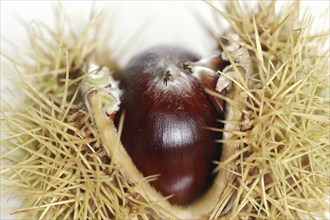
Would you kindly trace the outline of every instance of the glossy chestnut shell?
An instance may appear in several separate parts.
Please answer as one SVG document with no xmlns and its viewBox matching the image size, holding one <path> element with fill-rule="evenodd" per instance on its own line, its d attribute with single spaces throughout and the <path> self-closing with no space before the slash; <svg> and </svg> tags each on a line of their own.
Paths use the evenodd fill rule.
<svg viewBox="0 0 330 220">
<path fill-rule="evenodd" d="M 168 201 L 177 204 L 185 204 L 190 202 L 206 190 L 212 182 L 212 171 L 214 167 L 213 160 L 219 160 L 221 151 L 221 145 L 216 143 L 214 139 L 219 139 L 220 134 L 212 131 L 206 127 L 220 127 L 216 120 L 222 116 L 218 114 L 204 90 L 204 86 L 185 66 L 185 62 L 199 60 L 199 56 L 183 48 L 165 45 L 150 49 L 134 57 L 128 64 L 124 71 L 121 81 L 121 87 L 123 91 L 121 109 L 125 111 L 125 119 L 121 139 L 123 144 L 134 163 L 144 176 L 159 174 L 158 179 L 150 183 L 164 196 L 174 195 Z"/>
</svg>

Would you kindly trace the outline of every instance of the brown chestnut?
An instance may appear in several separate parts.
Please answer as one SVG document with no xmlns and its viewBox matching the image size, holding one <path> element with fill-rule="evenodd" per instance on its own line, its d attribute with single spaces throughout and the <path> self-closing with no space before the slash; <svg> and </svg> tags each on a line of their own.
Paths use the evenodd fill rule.
<svg viewBox="0 0 330 220">
<path fill-rule="evenodd" d="M 213 160 L 219 160 L 221 152 L 221 145 L 214 140 L 220 138 L 220 134 L 212 131 L 206 127 L 219 127 L 215 119 L 224 117 L 215 110 L 210 98 L 204 91 L 205 86 L 198 78 L 193 76 L 191 69 L 187 67 L 186 62 L 193 62 L 199 60 L 199 56 L 185 49 L 178 47 L 165 45 L 152 48 L 132 58 L 124 70 L 120 85 L 123 91 L 120 110 L 125 110 L 125 119 L 121 139 L 123 144 L 134 163 L 144 176 L 159 174 L 158 179 L 150 183 L 164 196 L 172 195 L 169 201 L 176 204 L 185 204 L 192 201 L 207 189 L 212 182 L 212 171 L 214 167 Z M 214 85 L 216 80 L 214 77 Z"/>
</svg>

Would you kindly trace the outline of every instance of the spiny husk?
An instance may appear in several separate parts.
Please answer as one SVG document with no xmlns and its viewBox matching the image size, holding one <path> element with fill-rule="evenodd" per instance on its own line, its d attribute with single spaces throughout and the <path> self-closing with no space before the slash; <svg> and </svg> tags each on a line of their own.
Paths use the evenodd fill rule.
<svg viewBox="0 0 330 220">
<path fill-rule="evenodd" d="M 241 46 L 249 50 L 252 61 L 252 68 L 246 85 L 237 80 L 235 84 L 244 90 L 248 100 L 239 104 L 246 106 L 243 112 L 245 116 L 244 121 L 240 124 L 245 126 L 242 131 L 236 133 L 241 148 L 238 153 L 227 160 L 219 163 L 218 170 L 225 168 L 228 163 L 238 158 L 236 170 L 237 184 L 233 184 L 231 192 L 235 197 L 231 208 L 225 217 L 246 219 L 250 217 L 276 219 L 325 217 L 324 213 L 328 210 L 330 153 L 329 148 L 330 111 L 329 106 L 329 74 L 328 51 L 322 48 L 325 36 L 321 35 L 308 36 L 309 20 L 298 20 L 299 8 L 296 4 L 275 14 L 275 2 L 267 3 L 261 2 L 256 14 L 238 2 L 230 2 L 225 13 L 215 10 L 227 19 L 231 25 L 234 33 L 238 35 L 242 41 Z M 89 123 L 89 114 L 83 110 L 77 88 L 81 79 L 80 75 L 72 77 L 80 68 L 86 59 L 98 60 L 101 49 L 105 44 L 101 35 L 93 35 L 100 25 L 103 18 L 94 13 L 81 35 L 73 34 L 66 36 L 63 27 L 56 31 L 50 30 L 46 25 L 39 25 L 40 33 L 31 37 L 32 52 L 26 54 L 34 61 L 27 64 L 9 57 L 20 67 L 22 80 L 16 82 L 20 91 L 12 91 L 10 96 L 3 100 L 2 117 L 3 134 L 1 160 L 8 162 L 6 166 L 2 166 L 1 173 L 6 179 L 2 184 L 7 190 L 23 200 L 23 207 L 15 212 L 18 218 L 59 218 L 89 219 L 124 218 L 160 218 L 162 211 L 154 204 L 148 202 L 139 185 L 133 184 L 123 176 L 120 169 L 107 156 L 99 144 L 100 136 Z M 221 218 L 221 204 L 217 204 L 210 218 Z M 20 92 L 24 94 L 23 99 L 15 95 Z M 49 35 L 51 39 L 44 39 L 43 34 Z M 229 37 L 226 41 L 236 41 Z M 151 179 L 143 179 L 142 184 Z M 116 68 L 106 63 L 112 69 Z"/>
<path fill-rule="evenodd" d="M 26 55 L 28 59 L 17 60 L 4 54 L 2 56 L 12 61 L 20 71 L 14 82 L 18 90 L 8 92 L 8 96 L 2 98 L 2 131 L 1 160 L 3 164 L 1 168 L 1 176 L 5 178 L 1 184 L 11 197 L 19 197 L 22 201 L 22 208 L 13 211 L 13 217 L 24 219 L 107 219 L 111 218 L 122 219 L 147 218 L 155 215 L 151 204 L 147 204 L 139 194 L 138 186 L 134 186 L 122 177 L 121 172 L 117 167 L 113 165 L 100 146 L 98 133 L 92 127 L 88 119 L 90 115 L 84 110 L 78 88 L 83 75 L 81 69 L 86 60 L 99 60 L 103 57 L 107 57 L 107 61 L 102 64 L 115 71 L 116 67 L 110 59 L 113 51 L 105 45 L 113 31 L 108 25 L 106 30 L 101 30 L 105 16 L 104 12 L 95 13 L 93 9 L 88 21 L 81 30 L 76 31 L 70 22 L 70 16 L 63 14 L 64 8 L 57 8 L 62 15 L 57 17 L 58 25 L 65 24 L 55 31 L 38 21 L 30 35 L 32 51 L 17 46 L 18 50 Z M 8 73 L 6 77 L 10 77 L 13 73 Z"/>
<path fill-rule="evenodd" d="M 251 57 L 252 65 L 247 85 L 240 85 L 246 93 L 247 97 L 245 104 L 244 119 L 245 124 L 241 134 L 244 146 L 239 153 L 238 176 L 239 184 L 236 190 L 236 197 L 232 208 L 226 218 L 248 219 L 249 217 L 273 219 L 303 219 L 326 218 L 326 214 L 329 210 L 330 152 L 330 115 L 329 48 L 323 48 L 329 35 L 329 29 L 311 36 L 310 29 L 313 24 L 312 19 L 306 14 L 300 19 L 299 1 L 285 5 L 279 12 L 275 11 L 276 2 L 259 2 L 257 11 L 251 9 L 245 4 L 241 2 L 231 1 L 227 6 L 225 14 L 212 5 L 219 14 L 227 19 L 231 26 L 230 34 L 238 35 L 241 42 L 229 37 L 219 39 L 221 48 L 223 41 L 236 42 L 248 50 Z"/>
</svg>

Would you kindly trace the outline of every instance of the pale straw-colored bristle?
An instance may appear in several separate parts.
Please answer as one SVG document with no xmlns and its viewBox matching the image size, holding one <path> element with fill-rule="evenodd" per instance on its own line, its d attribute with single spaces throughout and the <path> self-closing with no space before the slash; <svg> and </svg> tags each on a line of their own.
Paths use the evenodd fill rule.
<svg viewBox="0 0 330 220">
<path fill-rule="evenodd" d="M 247 219 L 251 217 L 273 219 L 326 218 L 326 214 L 329 210 L 330 137 L 329 80 L 329 49 L 323 47 L 330 30 L 323 30 L 319 33 L 311 35 L 310 31 L 311 19 L 307 14 L 300 19 L 299 15 L 300 11 L 298 1 L 286 5 L 279 11 L 275 11 L 276 2 L 258 2 L 258 11 L 253 11 L 243 2 L 234 1 L 227 4 L 226 12 L 219 11 L 215 6 L 209 3 L 216 11 L 230 23 L 232 28 L 231 32 L 239 36 L 242 41 L 239 44 L 249 50 L 253 66 L 246 86 L 242 84 L 248 98 L 245 104 L 244 118 L 245 126 L 240 134 L 233 132 L 241 137 L 242 149 L 237 156 L 239 160 L 237 173 L 238 179 L 235 201 L 230 213 L 225 217 Z M 221 169 L 228 161 L 222 161 L 217 169 Z M 227 37 L 226 41 L 238 43 L 235 39 L 231 39 Z"/>
<path fill-rule="evenodd" d="M 90 114 L 85 111 L 81 101 L 78 86 L 83 76 L 81 68 L 87 59 L 96 59 L 103 53 L 105 47 L 109 56 L 113 50 L 107 48 L 106 42 L 113 31 L 108 29 L 102 32 L 102 23 L 105 18 L 103 13 L 92 12 L 89 20 L 79 33 L 75 32 L 68 15 L 60 16 L 58 12 L 63 12 L 62 8 L 57 8 L 57 18 L 58 30 L 53 30 L 41 22 L 36 22 L 34 26 L 35 30 L 30 32 L 31 50 L 17 46 L 18 51 L 27 56 L 28 60 L 17 60 L 2 53 L 3 57 L 11 61 L 20 71 L 19 78 L 12 78 L 10 73 L 3 73 L 20 89 L 15 91 L 8 91 L 8 96 L 3 100 L 2 117 L 2 130 L 1 161 L 4 162 L 0 173 L 4 178 L 2 185 L 6 190 L 22 200 L 22 208 L 13 211 L 13 217 L 24 219 L 105 219 L 113 218 L 120 219 L 146 218 L 154 215 L 152 204 L 148 204 L 139 193 L 139 187 L 132 184 L 122 176 L 118 169 L 106 155 L 101 145 L 97 132 L 90 123 Z M 111 62 L 99 64 L 107 65 L 111 69 L 115 69 Z"/>
</svg>

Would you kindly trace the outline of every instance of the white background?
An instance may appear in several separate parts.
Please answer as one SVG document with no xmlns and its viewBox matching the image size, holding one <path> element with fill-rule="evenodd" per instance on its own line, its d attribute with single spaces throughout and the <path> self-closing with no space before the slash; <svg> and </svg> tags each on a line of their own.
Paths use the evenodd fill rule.
<svg viewBox="0 0 330 220">
<path fill-rule="evenodd" d="M 219 30 L 224 29 L 214 25 L 211 11 L 208 5 L 200 1 L 133 1 L 126 1 L 122 2 L 116 1 L 95 1 L 96 8 L 107 10 L 110 15 L 116 13 L 116 17 L 115 21 L 108 19 L 109 27 L 112 22 L 118 31 L 116 39 L 119 45 L 122 40 L 130 36 L 138 35 L 137 42 L 133 47 L 127 45 L 121 48 L 124 52 L 124 56 L 120 63 L 122 67 L 130 57 L 138 51 L 150 46 L 161 43 L 174 43 L 188 47 L 204 56 L 211 53 L 215 43 L 211 42 L 198 21 L 199 15 L 208 22 L 214 30 Z M 40 19 L 50 26 L 54 25 L 53 13 L 52 8 L 56 3 L 56 1 L 1 1 L 1 52 L 14 55 L 16 54 L 7 43 L 3 41 L 3 37 L 7 38 L 21 45 L 27 45 L 26 29 L 19 23 L 17 17 L 21 18 L 28 23 L 31 23 L 33 19 Z M 92 4 L 90 1 L 63 1 L 62 3 L 74 20 L 78 20 L 77 25 L 83 22 L 87 17 Z M 309 8 L 312 12 L 313 17 L 317 19 L 324 10 L 329 7 L 328 1 L 302 1 L 301 3 L 303 8 Z M 11 219 L 14 217 L 9 215 L 12 210 L 8 208 L 14 200 L 6 197 L 1 199 L 1 219 Z M 6 71 L 7 62 L 1 57 L 1 72 Z M 9 84 L 1 74 L 1 89 Z M 329 19 L 325 23 L 323 20 L 318 24 L 329 28 Z M 256 4 L 252 0 L 249 4 Z"/>
</svg>

